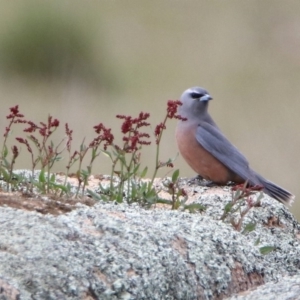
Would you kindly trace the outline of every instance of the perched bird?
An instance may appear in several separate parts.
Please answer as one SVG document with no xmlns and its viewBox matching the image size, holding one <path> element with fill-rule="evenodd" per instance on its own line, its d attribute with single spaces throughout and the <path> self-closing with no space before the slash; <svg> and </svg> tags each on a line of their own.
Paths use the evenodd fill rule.
<svg viewBox="0 0 300 300">
<path fill-rule="evenodd" d="M 246 182 L 250 186 L 261 185 L 265 193 L 285 204 L 293 202 L 294 197 L 291 193 L 284 189 L 267 180 L 250 168 L 247 160 L 235 146 L 225 137 L 211 117 L 208 112 L 208 102 L 213 99 L 206 90 L 200 87 L 194 87 L 188 89 L 182 94 L 181 99 L 182 104 L 178 111 L 181 117 L 186 118 L 186 120 L 180 120 L 176 129 L 176 137 L 179 150 L 182 156 L 194 171 L 203 178 L 220 185 L 223 185 L 230 181 L 240 184 Z"/>
</svg>

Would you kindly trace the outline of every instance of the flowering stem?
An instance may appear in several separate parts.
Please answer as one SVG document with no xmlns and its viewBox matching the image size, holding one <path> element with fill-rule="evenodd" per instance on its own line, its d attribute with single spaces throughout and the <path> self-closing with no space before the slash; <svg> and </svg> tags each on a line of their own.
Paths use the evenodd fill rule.
<svg viewBox="0 0 300 300">
<path fill-rule="evenodd" d="M 115 149 L 117 154 L 116 158 L 113 160 L 112 161 L 111 175 L 110 182 L 110 199 L 112 200 L 114 198 L 113 191 L 114 190 L 113 183 L 114 176 L 115 170 L 115 168 L 119 159 L 120 154 L 119 152 L 120 150 L 115 147 L 117 146 L 114 146 Z"/>
<path fill-rule="evenodd" d="M 155 165 L 155 169 L 153 173 L 153 175 L 151 181 L 149 185 L 149 190 L 153 185 L 154 180 L 156 177 L 157 173 L 160 166 L 159 159 L 160 147 L 160 143 L 162 136 L 163 130 L 161 130 L 158 137 L 156 141 L 156 150 Z M 168 115 L 166 115 L 166 116 L 162 124 L 163 124 L 162 128 L 165 128 L 165 125 L 168 118 Z"/>
</svg>

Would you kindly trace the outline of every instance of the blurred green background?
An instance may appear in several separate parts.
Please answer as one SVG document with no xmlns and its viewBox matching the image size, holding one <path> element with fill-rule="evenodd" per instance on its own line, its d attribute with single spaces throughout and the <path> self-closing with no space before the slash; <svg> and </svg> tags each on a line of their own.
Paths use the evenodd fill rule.
<svg viewBox="0 0 300 300">
<path fill-rule="evenodd" d="M 296 194 L 296 200 L 292 210 L 300 219 L 299 153 L 300 145 L 299 125 L 300 99 L 300 0 L 208 1 L 159 0 L 147 1 L 133 0 L 111 1 L 2 1 L 0 12 L 0 129 L 4 132 L 9 107 L 18 104 L 27 118 L 37 122 L 46 119 L 49 114 L 59 119 L 63 125 L 66 121 L 74 131 L 74 150 L 85 136 L 87 142 L 94 136 L 92 126 L 102 122 L 113 129 L 115 133 L 119 131 L 120 121 L 114 117 L 117 113 L 136 115 L 141 111 L 150 113 L 153 127 L 164 118 L 167 99 L 178 99 L 184 90 L 194 85 L 206 87 L 213 97 L 210 108 L 211 114 L 225 134 L 245 155 L 254 169 L 266 177 Z M 175 122 L 170 122 L 165 133 L 161 149 L 161 160 L 176 156 L 177 149 L 174 137 Z M 107 157 L 102 157 L 93 168 L 95 173 L 109 174 L 109 164 Z M 194 176 L 193 172 L 179 156 L 174 165 L 181 170 L 181 176 Z M 154 146 L 143 152 L 142 160 L 144 165 L 154 166 Z M 29 168 L 29 156 L 23 146 L 21 158 L 18 163 L 19 168 Z M 55 170 L 64 172 L 64 160 Z M 63 128 L 57 138 L 63 137 Z M 159 176 L 166 174 L 166 169 Z"/>
</svg>

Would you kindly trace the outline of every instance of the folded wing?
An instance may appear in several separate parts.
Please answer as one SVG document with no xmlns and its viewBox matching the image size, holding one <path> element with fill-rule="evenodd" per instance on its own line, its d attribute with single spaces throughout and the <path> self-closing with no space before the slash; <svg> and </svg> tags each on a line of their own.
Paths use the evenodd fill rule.
<svg viewBox="0 0 300 300">
<path fill-rule="evenodd" d="M 252 176 L 252 170 L 250 170 L 248 161 L 239 151 L 221 132 L 218 128 L 210 124 L 205 122 L 198 125 L 196 132 L 196 138 L 199 143 L 209 152 L 216 158 L 232 171 L 238 175 L 245 180 L 253 181 L 254 178 L 248 178 Z M 256 182 L 251 183 L 256 185 Z"/>
</svg>

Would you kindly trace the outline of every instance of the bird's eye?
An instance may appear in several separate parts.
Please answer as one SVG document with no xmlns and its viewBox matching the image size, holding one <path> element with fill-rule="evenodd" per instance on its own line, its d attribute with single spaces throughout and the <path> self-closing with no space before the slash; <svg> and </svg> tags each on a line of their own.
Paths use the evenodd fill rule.
<svg viewBox="0 0 300 300">
<path fill-rule="evenodd" d="M 193 99 L 197 99 L 203 96 L 203 94 L 195 92 L 193 92 L 192 91 L 191 96 Z"/>
</svg>

